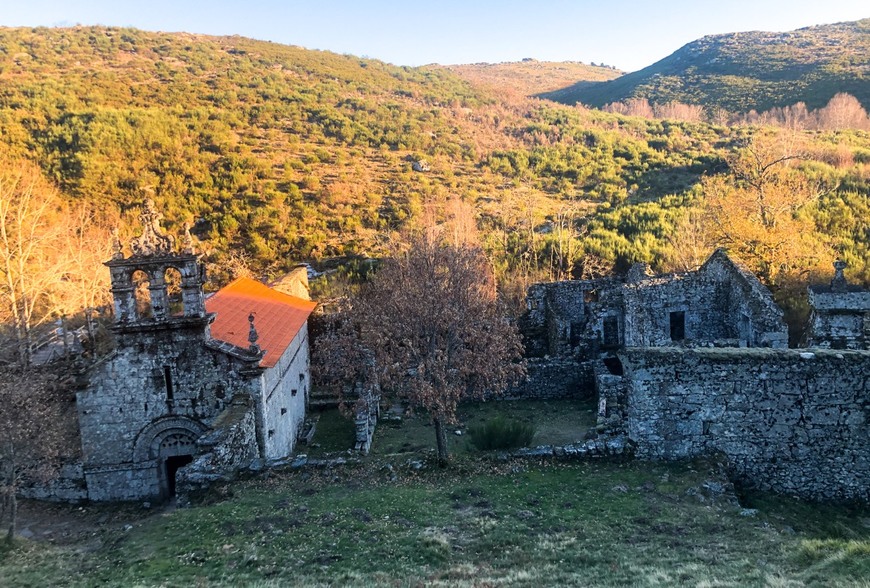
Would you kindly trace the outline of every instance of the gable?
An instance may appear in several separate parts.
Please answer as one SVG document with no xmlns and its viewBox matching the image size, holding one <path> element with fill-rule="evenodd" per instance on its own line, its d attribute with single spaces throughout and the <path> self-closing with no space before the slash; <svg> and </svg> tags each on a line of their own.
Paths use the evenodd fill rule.
<svg viewBox="0 0 870 588">
<path fill-rule="evenodd" d="M 260 363 L 260 367 L 274 367 L 306 322 L 318 303 L 275 291 L 261 283 L 248 278 L 238 278 L 206 300 L 206 310 L 210 313 L 215 313 L 216 317 L 211 326 L 211 334 L 213 338 L 245 349 L 249 347 L 249 315 L 254 314 L 254 326 L 259 337 L 257 343 L 266 352 Z"/>
</svg>

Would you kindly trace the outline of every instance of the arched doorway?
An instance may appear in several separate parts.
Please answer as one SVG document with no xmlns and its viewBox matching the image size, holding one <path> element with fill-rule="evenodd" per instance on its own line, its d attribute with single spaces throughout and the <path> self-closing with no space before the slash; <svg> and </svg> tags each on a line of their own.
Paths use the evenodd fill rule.
<svg viewBox="0 0 870 588">
<path fill-rule="evenodd" d="M 134 463 L 151 462 L 155 465 L 156 485 L 159 495 L 166 499 L 175 495 L 178 471 L 192 461 L 197 452 L 196 441 L 208 428 L 197 421 L 184 417 L 174 416 L 159 420 L 145 427 L 138 435 L 134 449 Z"/>
<path fill-rule="evenodd" d="M 157 454 L 159 462 L 162 494 L 167 497 L 173 497 L 176 493 L 176 476 L 179 469 L 192 462 L 196 450 L 194 437 L 188 431 L 172 430 L 161 439 Z"/>
</svg>

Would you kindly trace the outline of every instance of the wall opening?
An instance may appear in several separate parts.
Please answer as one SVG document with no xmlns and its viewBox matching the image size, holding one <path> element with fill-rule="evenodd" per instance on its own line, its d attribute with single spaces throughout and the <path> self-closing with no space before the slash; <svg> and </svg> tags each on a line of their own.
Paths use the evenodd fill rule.
<svg viewBox="0 0 870 588">
<path fill-rule="evenodd" d="M 164 374 L 165 387 L 166 395 L 166 399 L 168 403 L 172 403 L 174 400 L 174 388 L 170 366 L 163 366 Z"/>
<path fill-rule="evenodd" d="M 184 306 L 181 286 L 182 282 L 181 272 L 173 267 L 169 267 L 164 274 L 164 280 L 166 287 L 166 291 L 169 316 L 184 316 Z"/>
<path fill-rule="evenodd" d="M 168 496 L 172 497 L 176 495 L 176 476 L 179 469 L 192 462 L 194 456 L 187 454 L 185 455 L 168 456 L 165 461 L 165 470 Z"/>
<path fill-rule="evenodd" d="M 604 347 L 610 348 L 619 346 L 619 322 L 617 316 L 606 316 L 603 321 L 602 330 L 602 343 Z"/>
<path fill-rule="evenodd" d="M 685 339 L 685 311 L 674 311 L 670 313 L 670 337 L 672 341 L 681 341 Z"/>
<path fill-rule="evenodd" d="M 136 315 L 138 319 L 145 319 L 153 317 L 153 311 L 150 288 L 150 280 L 148 274 L 141 270 L 135 270 L 131 277 Z"/>
</svg>

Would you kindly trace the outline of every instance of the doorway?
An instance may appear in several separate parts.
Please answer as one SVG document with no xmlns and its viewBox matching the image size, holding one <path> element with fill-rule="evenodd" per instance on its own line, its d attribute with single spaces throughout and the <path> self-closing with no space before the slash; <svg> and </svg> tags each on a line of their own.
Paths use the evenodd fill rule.
<svg viewBox="0 0 870 588">
<path fill-rule="evenodd" d="M 189 454 L 185 455 L 178 455 L 170 456 L 165 459 L 165 477 L 167 488 L 168 497 L 174 497 L 176 494 L 176 474 L 179 469 L 192 462 L 193 456 Z"/>
</svg>

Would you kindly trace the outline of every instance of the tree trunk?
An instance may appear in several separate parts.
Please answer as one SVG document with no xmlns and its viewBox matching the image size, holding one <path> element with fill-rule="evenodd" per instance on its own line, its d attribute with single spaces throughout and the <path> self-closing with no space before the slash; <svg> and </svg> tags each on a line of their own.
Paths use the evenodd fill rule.
<svg viewBox="0 0 870 588">
<path fill-rule="evenodd" d="M 17 507 L 17 501 L 14 490 L 9 489 L 4 501 L 7 501 L 9 521 L 9 525 L 5 539 L 9 545 L 13 542 L 16 527 Z"/>
<path fill-rule="evenodd" d="M 449 461 L 449 454 L 447 446 L 446 432 L 443 421 L 435 417 L 434 421 L 438 454 L 438 461 L 440 466 L 446 466 Z"/>
</svg>

